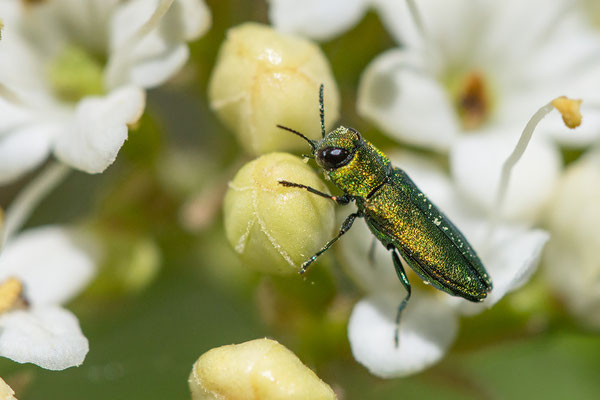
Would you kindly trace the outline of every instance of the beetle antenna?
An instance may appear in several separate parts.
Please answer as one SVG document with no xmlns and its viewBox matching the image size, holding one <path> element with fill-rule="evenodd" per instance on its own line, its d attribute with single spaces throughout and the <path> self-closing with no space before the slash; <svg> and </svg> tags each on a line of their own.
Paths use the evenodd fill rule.
<svg viewBox="0 0 600 400">
<path fill-rule="evenodd" d="M 316 150 L 316 146 L 315 141 L 312 140 L 307 137 L 301 133 L 297 131 L 292 129 L 278 124 L 279 125 L 275 125 L 279 128 L 295 134 L 299 136 L 305 140 L 309 143 L 313 150 Z"/>
<path fill-rule="evenodd" d="M 324 84 L 320 84 L 319 96 L 319 100 L 320 120 L 322 136 L 324 139 L 326 132 L 325 133 L 324 112 Z"/>
</svg>

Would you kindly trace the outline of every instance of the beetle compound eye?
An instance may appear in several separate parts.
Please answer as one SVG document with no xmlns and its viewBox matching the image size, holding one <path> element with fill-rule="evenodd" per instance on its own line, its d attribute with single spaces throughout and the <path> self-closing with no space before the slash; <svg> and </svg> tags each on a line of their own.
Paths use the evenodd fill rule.
<svg viewBox="0 0 600 400">
<path fill-rule="evenodd" d="M 335 169 L 347 164 L 351 160 L 350 153 L 348 150 L 341 148 L 327 148 L 320 151 L 318 155 L 318 159 L 323 168 L 328 169 Z"/>
</svg>

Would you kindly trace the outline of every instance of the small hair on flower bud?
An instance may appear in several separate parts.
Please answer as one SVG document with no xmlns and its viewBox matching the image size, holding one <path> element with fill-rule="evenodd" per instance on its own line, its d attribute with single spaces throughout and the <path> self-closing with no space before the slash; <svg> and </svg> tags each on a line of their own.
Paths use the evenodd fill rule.
<svg viewBox="0 0 600 400">
<path fill-rule="evenodd" d="M 554 108 L 561 113 L 563 121 L 568 128 L 573 129 L 577 128 L 581 124 L 582 120 L 582 115 L 580 110 L 580 106 L 583 100 L 579 99 L 570 99 L 565 96 L 560 96 L 553 100 L 551 103 Z"/>
</svg>

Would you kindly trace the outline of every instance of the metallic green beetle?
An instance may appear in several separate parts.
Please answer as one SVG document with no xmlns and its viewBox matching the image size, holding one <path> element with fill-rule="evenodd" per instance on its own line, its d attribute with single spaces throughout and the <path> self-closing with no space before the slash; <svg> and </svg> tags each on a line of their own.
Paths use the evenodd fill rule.
<svg viewBox="0 0 600 400">
<path fill-rule="evenodd" d="M 397 309 L 396 321 L 395 344 L 398 345 L 398 330 L 401 314 L 411 295 L 411 287 L 400 260 L 400 255 L 422 280 L 447 293 L 475 302 L 483 301 L 492 289 L 492 282 L 477 254 L 460 231 L 455 226 L 418 188 L 404 171 L 391 165 L 390 161 L 383 153 L 361 137 L 360 133 L 354 129 L 342 126 L 325 135 L 323 96 L 323 85 L 321 85 L 319 94 L 322 140 L 315 141 L 292 129 L 278 125 L 282 129 L 289 131 L 305 139 L 312 148 L 312 156 L 336 186 L 344 192 L 344 196 L 332 196 L 302 184 L 285 181 L 279 181 L 283 186 L 302 188 L 317 195 L 333 200 L 342 205 L 354 201 L 358 209 L 346 218 L 338 234 L 314 255 L 301 265 L 301 273 L 336 241 L 349 230 L 357 217 L 363 217 L 374 236 L 391 252 L 396 273 L 408 293 Z"/>
</svg>

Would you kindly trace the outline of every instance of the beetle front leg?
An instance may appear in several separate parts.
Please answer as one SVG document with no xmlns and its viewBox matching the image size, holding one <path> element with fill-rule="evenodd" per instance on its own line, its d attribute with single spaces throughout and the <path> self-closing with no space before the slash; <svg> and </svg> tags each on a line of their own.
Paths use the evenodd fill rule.
<svg viewBox="0 0 600 400">
<path fill-rule="evenodd" d="M 331 240 L 320 250 L 314 255 L 302 264 L 300 274 L 304 274 L 309 265 L 313 263 L 317 258 L 319 256 L 327 250 L 343 235 L 351 228 L 355 219 L 362 216 L 359 212 L 351 214 L 345 219 L 339 232 L 335 237 Z"/>
<path fill-rule="evenodd" d="M 315 194 L 328 199 L 335 201 L 340 205 L 345 205 L 349 203 L 351 199 L 351 197 L 347 195 L 341 196 L 332 196 L 311 187 L 301 184 L 291 182 L 282 180 L 278 183 L 286 187 L 293 187 L 305 189 L 311 193 Z"/>
<path fill-rule="evenodd" d="M 394 338 L 395 347 L 397 348 L 399 344 L 399 329 L 401 314 L 408 302 L 411 296 L 411 286 L 403 267 L 400 259 L 397 252 L 398 251 L 395 247 L 391 245 L 387 248 L 391 250 L 392 254 L 393 261 L 396 272 L 402 284 L 407 291 L 407 294 L 400 304 L 397 310 L 396 317 L 396 327 L 395 331 Z"/>
</svg>

